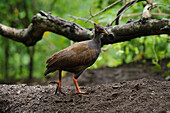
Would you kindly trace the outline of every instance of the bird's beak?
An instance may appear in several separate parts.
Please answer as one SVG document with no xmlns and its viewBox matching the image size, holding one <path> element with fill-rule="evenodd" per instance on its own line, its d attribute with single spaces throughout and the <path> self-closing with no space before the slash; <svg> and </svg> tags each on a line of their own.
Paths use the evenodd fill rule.
<svg viewBox="0 0 170 113">
<path fill-rule="evenodd" d="M 104 33 L 106 34 L 110 34 L 105 30 Z"/>
</svg>

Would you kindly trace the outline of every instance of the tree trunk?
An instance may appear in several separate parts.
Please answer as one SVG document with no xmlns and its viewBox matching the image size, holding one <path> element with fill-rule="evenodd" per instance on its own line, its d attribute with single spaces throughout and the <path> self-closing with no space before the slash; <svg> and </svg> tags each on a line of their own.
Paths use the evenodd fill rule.
<svg viewBox="0 0 170 113">
<path fill-rule="evenodd" d="M 35 45 L 34 47 L 28 48 L 28 53 L 30 58 L 29 69 L 29 79 L 30 81 L 33 77 L 33 73 L 34 69 L 33 71 L 34 61 L 34 57 L 35 49 Z"/>
<path fill-rule="evenodd" d="M 8 80 L 9 72 L 8 74 L 9 64 L 9 46 L 10 48 L 9 44 L 9 40 L 7 39 L 5 39 L 5 44 L 6 42 L 5 49 L 5 75 L 4 73 L 5 78 L 4 76 L 5 80 Z"/>
</svg>

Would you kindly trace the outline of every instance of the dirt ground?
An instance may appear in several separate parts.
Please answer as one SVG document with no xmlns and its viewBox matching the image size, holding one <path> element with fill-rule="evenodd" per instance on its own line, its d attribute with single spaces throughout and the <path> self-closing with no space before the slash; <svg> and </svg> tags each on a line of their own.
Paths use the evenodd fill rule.
<svg viewBox="0 0 170 113">
<path fill-rule="evenodd" d="M 87 113 L 92 113 L 96 112 L 103 113 L 120 113 L 124 112 L 129 113 L 165 113 L 170 111 L 170 81 L 166 81 L 164 77 L 162 77 L 162 73 L 169 71 L 166 65 L 170 59 L 165 59 L 160 62 L 161 66 L 161 70 L 157 71 L 152 71 L 153 64 L 149 60 L 146 64 L 140 63 L 134 63 L 126 64 L 119 66 L 115 68 L 104 67 L 99 69 L 87 70 L 82 74 L 78 80 L 80 87 L 82 91 L 87 91 L 87 94 L 75 94 L 75 87 L 72 78 L 72 74 L 68 73 L 62 80 L 62 88 L 66 95 L 59 94 L 55 95 L 54 94 L 57 85 L 44 85 L 51 81 L 55 81 L 56 76 L 49 76 L 44 82 L 40 81 L 32 84 L 44 84 L 42 85 L 37 85 L 29 86 L 25 84 L 13 85 L 0 84 L 0 113 L 7 112 L 21 112 L 25 113 L 36 112 L 40 113 L 47 112 L 56 112 Z"/>
</svg>

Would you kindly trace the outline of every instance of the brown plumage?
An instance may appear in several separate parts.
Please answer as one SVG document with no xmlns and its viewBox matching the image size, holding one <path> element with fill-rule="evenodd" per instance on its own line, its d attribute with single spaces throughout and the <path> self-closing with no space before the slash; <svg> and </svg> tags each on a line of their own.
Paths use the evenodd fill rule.
<svg viewBox="0 0 170 113">
<path fill-rule="evenodd" d="M 81 92 L 77 83 L 77 80 L 76 80 L 85 69 L 90 66 L 95 62 L 98 57 L 99 53 L 100 55 L 101 41 L 101 33 L 107 33 L 103 27 L 99 25 L 95 24 L 94 23 L 95 29 L 95 34 L 92 40 L 89 40 L 76 43 L 54 54 L 46 61 L 47 65 L 46 67 L 47 69 L 44 74 L 44 75 L 48 75 L 46 74 L 59 70 L 59 81 L 54 83 L 56 83 L 59 85 L 56 90 L 56 94 L 59 86 L 59 91 L 64 94 L 61 90 L 61 72 L 62 70 L 67 71 L 74 73 L 74 75 L 73 80 L 75 84 L 77 89 L 76 93 L 84 93 L 86 92 Z"/>
</svg>

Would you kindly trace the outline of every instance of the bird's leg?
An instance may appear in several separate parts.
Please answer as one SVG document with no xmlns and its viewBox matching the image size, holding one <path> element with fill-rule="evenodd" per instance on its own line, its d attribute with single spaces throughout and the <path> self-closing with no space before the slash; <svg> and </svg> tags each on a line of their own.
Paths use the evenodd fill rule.
<svg viewBox="0 0 170 113">
<path fill-rule="evenodd" d="M 62 92 L 61 89 L 61 72 L 63 71 L 59 70 L 59 75 L 58 73 L 59 79 L 57 82 L 51 82 L 49 83 L 54 83 L 58 84 L 57 88 L 56 89 L 55 94 L 57 94 L 58 89 L 60 93 L 64 95 L 66 94 Z"/>
<path fill-rule="evenodd" d="M 55 94 L 57 94 L 57 90 L 59 89 L 59 92 L 63 94 L 64 95 L 66 94 L 62 92 L 61 89 L 61 72 L 63 71 L 59 70 L 59 75 L 58 88 L 57 86 Z"/>
<path fill-rule="evenodd" d="M 81 92 L 78 85 L 77 81 L 75 77 L 73 77 L 73 80 L 77 90 L 76 93 L 79 94 L 84 94 L 88 92 Z"/>
</svg>

